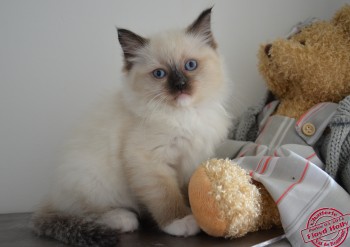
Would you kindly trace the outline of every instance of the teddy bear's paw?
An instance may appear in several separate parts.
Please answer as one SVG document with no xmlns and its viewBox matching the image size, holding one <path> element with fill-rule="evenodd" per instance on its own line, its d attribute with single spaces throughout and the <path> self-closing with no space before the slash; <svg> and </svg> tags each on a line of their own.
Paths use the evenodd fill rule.
<svg viewBox="0 0 350 247">
<path fill-rule="evenodd" d="M 200 229 L 196 221 L 193 216 L 194 215 L 188 215 L 183 218 L 174 220 L 173 222 L 166 226 L 162 228 L 163 231 L 169 234 L 174 236 L 185 237 L 195 235 L 200 232 Z"/>
</svg>

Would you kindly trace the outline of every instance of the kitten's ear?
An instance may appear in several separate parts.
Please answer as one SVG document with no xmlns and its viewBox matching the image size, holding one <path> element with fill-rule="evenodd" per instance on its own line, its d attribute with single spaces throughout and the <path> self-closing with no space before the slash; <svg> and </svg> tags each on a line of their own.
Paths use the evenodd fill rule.
<svg viewBox="0 0 350 247">
<path fill-rule="evenodd" d="M 132 63 L 132 58 L 136 57 L 137 55 L 137 51 L 141 48 L 143 47 L 149 42 L 148 39 L 142 37 L 126 29 L 121 29 L 117 28 L 118 34 L 118 39 L 124 54 L 125 70 L 130 70 L 133 64 Z"/>
<path fill-rule="evenodd" d="M 216 49 L 217 45 L 214 39 L 211 29 L 211 15 L 212 7 L 203 11 L 199 16 L 186 30 L 187 33 L 194 34 L 194 35 L 203 37 L 205 42 L 213 48 Z"/>
</svg>

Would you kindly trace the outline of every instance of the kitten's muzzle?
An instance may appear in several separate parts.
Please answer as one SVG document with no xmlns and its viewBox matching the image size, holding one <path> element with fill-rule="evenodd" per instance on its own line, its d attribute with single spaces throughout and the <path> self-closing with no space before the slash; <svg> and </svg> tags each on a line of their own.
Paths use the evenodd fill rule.
<svg viewBox="0 0 350 247">
<path fill-rule="evenodd" d="M 186 91 L 190 90 L 189 89 L 189 81 L 187 77 L 180 71 L 176 69 L 173 69 L 170 74 L 168 78 L 168 85 L 170 89 L 171 92 L 174 93 Z"/>
<path fill-rule="evenodd" d="M 177 90 L 182 91 L 186 86 L 186 82 L 184 81 L 177 81 L 179 82 L 175 83 L 175 85 L 174 85 Z"/>
</svg>

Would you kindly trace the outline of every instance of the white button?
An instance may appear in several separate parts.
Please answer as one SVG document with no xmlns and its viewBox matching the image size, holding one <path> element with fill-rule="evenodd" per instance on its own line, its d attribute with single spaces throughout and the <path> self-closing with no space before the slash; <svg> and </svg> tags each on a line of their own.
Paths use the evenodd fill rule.
<svg viewBox="0 0 350 247">
<path fill-rule="evenodd" d="M 315 126 L 311 123 L 305 123 L 302 127 L 302 131 L 304 135 L 309 136 L 315 135 L 314 134 L 316 130 Z"/>
</svg>

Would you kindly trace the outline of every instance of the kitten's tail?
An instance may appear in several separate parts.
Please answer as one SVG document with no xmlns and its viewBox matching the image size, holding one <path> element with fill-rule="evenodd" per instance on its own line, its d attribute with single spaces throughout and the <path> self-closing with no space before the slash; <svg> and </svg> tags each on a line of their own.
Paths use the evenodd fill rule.
<svg viewBox="0 0 350 247">
<path fill-rule="evenodd" d="M 117 231 L 97 223 L 93 221 L 85 220 L 82 218 L 76 216 L 64 215 L 57 212 L 39 212 L 34 214 L 32 220 L 34 231 L 38 236 L 49 237 L 60 241 L 66 244 L 78 246 L 97 247 L 109 247 L 116 246 L 119 240 Z"/>
</svg>

